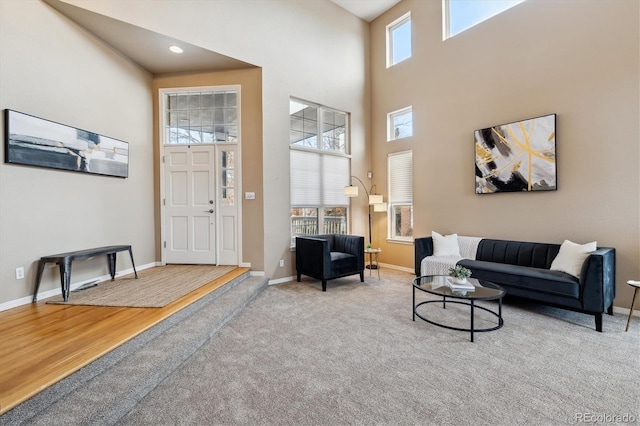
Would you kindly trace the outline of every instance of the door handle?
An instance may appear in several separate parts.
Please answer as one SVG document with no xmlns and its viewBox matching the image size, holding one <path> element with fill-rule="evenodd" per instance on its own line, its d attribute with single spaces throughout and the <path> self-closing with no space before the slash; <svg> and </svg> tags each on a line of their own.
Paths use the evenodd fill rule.
<svg viewBox="0 0 640 426">
<path fill-rule="evenodd" d="M 210 213 L 214 213 L 214 209 L 210 209 L 206 211 L 204 211 Z"/>
</svg>

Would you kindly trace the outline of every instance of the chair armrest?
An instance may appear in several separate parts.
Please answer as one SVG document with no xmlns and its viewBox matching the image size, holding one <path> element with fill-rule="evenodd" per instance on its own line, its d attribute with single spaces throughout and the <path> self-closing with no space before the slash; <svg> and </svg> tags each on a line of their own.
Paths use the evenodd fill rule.
<svg viewBox="0 0 640 426">
<path fill-rule="evenodd" d="M 433 255 L 433 242 L 432 237 L 422 237 L 414 239 L 414 254 L 415 258 L 414 261 L 415 275 L 418 276 L 420 275 L 420 269 L 421 263 L 423 258 Z"/>
<path fill-rule="evenodd" d="M 615 297 L 615 283 L 616 261 L 614 248 L 602 247 L 593 252 L 588 256 L 583 265 L 580 276 L 581 292 L 581 298 L 584 310 L 592 312 L 605 312 L 612 304 Z"/>
<path fill-rule="evenodd" d="M 296 269 L 298 273 L 303 273 L 320 279 L 330 275 L 331 269 L 331 259 L 329 247 L 329 242 L 325 239 L 309 237 L 296 237 Z"/>
</svg>

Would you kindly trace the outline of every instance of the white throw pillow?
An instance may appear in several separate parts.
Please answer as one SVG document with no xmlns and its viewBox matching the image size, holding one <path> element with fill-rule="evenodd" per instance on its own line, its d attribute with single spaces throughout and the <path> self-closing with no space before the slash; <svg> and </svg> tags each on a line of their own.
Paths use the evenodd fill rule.
<svg viewBox="0 0 640 426">
<path fill-rule="evenodd" d="M 580 244 L 574 243 L 566 239 L 561 246 L 558 254 L 551 264 L 550 270 L 562 271 L 578 278 L 579 278 L 583 263 L 589 255 L 589 254 L 597 249 L 597 244 L 595 241 L 584 244 Z"/>
<path fill-rule="evenodd" d="M 433 247 L 433 256 L 456 256 L 460 257 L 459 245 L 458 244 L 458 234 L 453 234 L 444 236 L 436 232 L 432 231 Z"/>
</svg>

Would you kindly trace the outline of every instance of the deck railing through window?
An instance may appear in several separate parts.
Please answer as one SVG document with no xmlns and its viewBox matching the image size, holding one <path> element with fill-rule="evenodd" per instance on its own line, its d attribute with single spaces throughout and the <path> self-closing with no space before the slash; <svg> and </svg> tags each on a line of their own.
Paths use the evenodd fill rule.
<svg viewBox="0 0 640 426">
<path fill-rule="evenodd" d="M 324 229 L 323 234 L 346 234 L 346 217 L 325 217 L 324 222 Z"/>
<path fill-rule="evenodd" d="M 317 217 L 299 217 L 293 216 L 291 220 L 291 236 L 302 235 L 314 235 L 318 234 L 318 221 Z"/>
<path fill-rule="evenodd" d="M 291 236 L 302 235 L 315 235 L 319 234 L 318 229 L 318 217 L 298 217 L 294 216 L 291 220 Z M 325 216 L 321 234 L 346 234 L 346 217 L 326 217 Z"/>
</svg>

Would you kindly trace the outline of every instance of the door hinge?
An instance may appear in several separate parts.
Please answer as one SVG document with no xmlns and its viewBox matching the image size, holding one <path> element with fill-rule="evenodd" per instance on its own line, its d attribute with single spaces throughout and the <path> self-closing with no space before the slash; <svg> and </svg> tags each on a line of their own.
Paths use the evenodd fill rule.
<svg viewBox="0 0 640 426">
<path fill-rule="evenodd" d="M 166 206 L 166 200 L 167 199 L 163 198 L 162 205 L 165 206 Z"/>
<path fill-rule="evenodd" d="M 163 154 L 162 159 L 162 163 L 165 163 L 165 157 Z"/>
<path fill-rule="evenodd" d="M 164 248 L 166 248 L 166 241 L 163 242 Z"/>
</svg>

